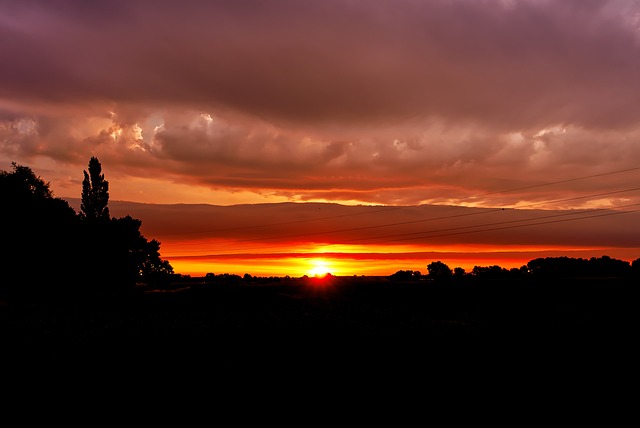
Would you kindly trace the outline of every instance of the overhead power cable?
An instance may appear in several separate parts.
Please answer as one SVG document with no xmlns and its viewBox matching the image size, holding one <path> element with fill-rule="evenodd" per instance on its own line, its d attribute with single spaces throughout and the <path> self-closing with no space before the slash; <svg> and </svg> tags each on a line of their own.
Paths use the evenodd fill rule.
<svg viewBox="0 0 640 428">
<path fill-rule="evenodd" d="M 235 231 L 289 225 L 341 218 L 373 214 L 409 208 L 407 206 L 394 206 L 373 210 L 367 210 L 355 213 L 349 213 L 305 219 L 287 221 L 261 224 L 212 229 L 190 232 L 163 234 L 159 234 L 156 236 L 165 236 L 195 234 Z M 505 193 L 539 187 L 600 177 L 633 171 L 640 170 L 640 167 L 602 173 L 556 181 L 493 192 L 468 197 L 463 199 L 471 199 L 489 195 Z M 606 196 L 640 190 L 640 187 L 633 188 L 560 199 L 519 205 L 516 209 L 524 209 L 537 206 L 541 206 L 555 203 Z M 364 229 L 378 227 L 383 227 L 437 220 L 447 218 L 446 216 L 441 218 L 431 218 L 423 219 L 407 222 L 388 223 L 375 226 L 369 226 L 363 227 Z M 489 208 L 484 213 L 497 211 L 514 208 Z M 481 213 L 469 213 L 460 216 L 476 215 Z M 272 238 L 260 238 L 263 239 L 277 239 L 277 237 Z M 284 236 L 281 238 L 292 237 L 296 236 Z"/>
</svg>

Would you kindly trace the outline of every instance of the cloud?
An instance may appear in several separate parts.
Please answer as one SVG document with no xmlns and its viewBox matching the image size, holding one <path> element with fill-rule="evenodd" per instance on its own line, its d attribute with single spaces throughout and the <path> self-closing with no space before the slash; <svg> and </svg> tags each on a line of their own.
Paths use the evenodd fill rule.
<svg viewBox="0 0 640 428">
<path fill-rule="evenodd" d="M 3 58 L 10 59 L 0 73 L 0 80 L 13 82 L 3 90 L 5 96 L 30 97 L 58 102 L 113 100 L 136 103 L 183 103 L 211 108 L 226 107 L 282 121 L 386 120 L 415 115 L 439 115 L 447 118 L 489 121 L 504 126 L 542 126 L 553 122 L 609 126 L 636 122 L 632 107 L 640 90 L 635 82 L 639 64 L 638 24 L 625 23 L 622 9 L 615 13 L 614 5 L 629 2 L 521 1 L 506 7 L 499 1 L 441 1 L 419 2 L 402 0 L 395 2 L 375 1 L 364 4 L 341 1 L 304 3 L 292 1 L 256 2 L 191 2 L 188 9 L 179 2 L 111 2 L 96 11 L 80 2 L 29 2 L 11 7 L 10 16 L 20 24 L 2 26 L 3 39 L 13 42 L 3 45 Z"/>
<path fill-rule="evenodd" d="M 5 59 L 0 70 L 0 162 L 39 162 L 59 187 L 74 168 L 79 176 L 90 156 L 97 155 L 113 178 L 131 183 L 152 178 L 161 180 L 169 190 L 182 183 L 216 191 L 248 191 L 298 200 L 335 199 L 373 203 L 468 202 L 470 196 L 629 168 L 640 162 L 638 104 L 640 100 L 640 10 L 636 1 L 528 1 L 412 0 L 355 2 L 332 0 L 320 2 L 276 1 L 193 1 L 186 7 L 179 1 L 128 2 L 118 0 L 89 7 L 85 2 L 68 0 L 0 2 L 0 56 Z M 475 199 L 484 203 L 512 203 L 558 198 L 558 193 L 531 190 Z M 579 191 L 620 190 L 629 175 L 620 181 L 608 180 Z M 570 186 L 559 185 L 554 190 L 559 193 Z"/>
<path fill-rule="evenodd" d="M 131 215 L 142 220 L 144 234 L 155 237 L 164 243 L 190 241 L 217 242 L 204 250 L 232 254 L 234 248 L 254 247 L 256 252 L 270 252 L 307 244 L 336 245 L 331 251 L 340 251 L 339 244 L 352 249 L 380 246 L 388 251 L 413 251 L 419 248 L 444 249 L 461 244 L 469 252 L 473 248 L 539 248 L 627 248 L 636 250 L 640 232 L 634 227 L 639 217 L 638 210 L 624 214 L 604 209 L 575 210 L 570 212 L 555 210 L 510 210 L 436 206 L 391 207 L 345 206 L 324 203 L 300 204 L 295 203 L 227 206 L 171 204 L 167 205 L 114 202 L 110 208 L 114 216 Z M 80 203 L 77 199 L 71 202 L 77 207 Z"/>
</svg>

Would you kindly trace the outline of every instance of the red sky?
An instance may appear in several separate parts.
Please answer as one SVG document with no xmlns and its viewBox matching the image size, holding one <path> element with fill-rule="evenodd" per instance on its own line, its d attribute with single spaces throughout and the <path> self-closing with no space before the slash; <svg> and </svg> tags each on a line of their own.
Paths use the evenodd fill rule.
<svg viewBox="0 0 640 428">
<path fill-rule="evenodd" d="M 160 1 L 0 0 L 0 169 L 9 170 L 12 161 L 30 167 L 50 184 L 55 196 L 78 198 L 90 156 L 98 156 L 109 184 L 111 200 L 164 204 L 210 204 L 219 206 L 288 202 L 330 202 L 339 204 L 413 207 L 430 204 L 533 209 L 638 209 L 640 168 L 640 7 L 635 0 L 503 0 L 363 1 L 329 0 L 310 2 L 287 0 L 255 1 Z M 622 244 L 603 222 L 595 228 L 584 226 L 584 236 L 610 234 L 607 248 L 640 248 L 638 236 L 630 233 Z M 171 240 L 155 229 L 145 235 L 163 242 L 163 252 L 178 251 Z M 557 242 L 536 243 L 536 249 L 577 248 L 573 241 Z M 622 218 L 637 219 L 634 213 L 602 217 L 617 227 Z M 586 219 L 550 225 L 585 225 Z M 334 228 L 338 231 L 345 218 L 337 217 Z M 525 239 L 508 245 L 528 246 Z M 579 244 L 580 249 L 597 248 L 591 244 Z M 144 225 L 156 220 L 140 216 Z"/>
<path fill-rule="evenodd" d="M 161 242 L 162 253 L 179 273 L 201 276 L 207 273 L 230 273 L 263 276 L 300 276 L 321 270 L 337 275 L 388 275 L 401 269 L 427 273 L 427 265 L 433 261 L 442 261 L 452 268 L 461 267 L 470 272 L 474 266 L 519 267 L 537 257 L 564 256 L 585 258 L 607 256 L 632 261 L 640 256 L 640 230 L 636 227 L 640 220 L 640 206 L 617 210 L 599 208 L 572 210 L 480 208 L 426 205 L 416 206 L 351 206 L 327 203 L 288 203 L 235 205 L 229 206 L 185 204 L 146 204 L 116 201 L 110 203 L 110 213 L 117 217 L 129 215 L 143 220 L 142 231 L 146 237 L 153 237 Z M 78 211 L 80 203 L 79 197 L 69 201 Z"/>
</svg>

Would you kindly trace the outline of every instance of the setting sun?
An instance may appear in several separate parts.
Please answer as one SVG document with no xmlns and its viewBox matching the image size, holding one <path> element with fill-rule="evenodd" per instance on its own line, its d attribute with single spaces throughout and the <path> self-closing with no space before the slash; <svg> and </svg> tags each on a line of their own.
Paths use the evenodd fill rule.
<svg viewBox="0 0 640 428">
<path fill-rule="evenodd" d="M 320 278 L 325 276 L 330 273 L 330 266 L 326 260 L 320 259 L 313 259 L 309 261 L 310 267 L 309 276 L 318 277 Z"/>
</svg>

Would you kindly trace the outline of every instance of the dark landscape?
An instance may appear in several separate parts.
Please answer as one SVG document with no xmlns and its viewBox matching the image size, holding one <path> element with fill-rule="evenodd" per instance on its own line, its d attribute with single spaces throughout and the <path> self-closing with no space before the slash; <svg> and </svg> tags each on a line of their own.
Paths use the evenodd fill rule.
<svg viewBox="0 0 640 428">
<path fill-rule="evenodd" d="M 0 284 L 0 335 L 3 363 L 9 375 L 52 374 L 64 377 L 72 371 L 84 373 L 139 373 L 146 368 L 156 380 L 171 374 L 199 378 L 206 372 L 235 385 L 268 375 L 271 383 L 292 380 L 305 383 L 357 377 L 376 384 L 382 377 L 410 382 L 418 376 L 428 383 L 441 376 L 450 387 L 452 376 L 480 375 L 491 380 L 497 374 L 527 373 L 529 379 L 561 370 L 591 382 L 595 375 L 626 379 L 637 364 L 639 258 L 631 262 L 606 256 L 589 258 L 551 257 L 534 259 L 519 268 L 506 269 L 499 266 L 475 266 L 469 273 L 439 261 L 425 262 L 427 274 L 405 269 L 387 276 L 345 276 L 259 277 L 207 273 L 203 278 L 175 273 L 171 264 L 160 256 L 160 241 L 146 238 L 140 231 L 142 221 L 131 216 L 111 217 L 108 207 L 108 186 L 97 158 L 91 158 L 85 178 L 79 214 L 64 200 L 53 197 L 48 185 L 29 168 L 14 164 L 12 172 L 0 171 L 0 192 L 10 203 L 0 216 L 7 251 L 3 258 L 3 280 Z"/>
<path fill-rule="evenodd" d="M 333 277 L 323 279 L 309 278 L 280 280 L 258 284 L 210 284 L 195 282 L 156 289 L 141 285 L 126 296 L 99 296 L 5 303 L 0 306 L 0 325 L 6 356 L 13 353 L 46 356 L 100 357 L 126 355 L 130 358 L 252 358 L 299 358 L 301 354 L 333 356 L 364 355 L 368 353 L 408 357 L 466 352 L 468 356 L 497 349 L 559 354 L 577 349 L 596 351 L 621 352 L 635 350 L 639 323 L 637 278 L 575 278 L 552 281 L 520 280 L 493 280 L 440 284 L 427 281 L 401 282 L 384 278 Z"/>
<path fill-rule="evenodd" d="M 150 423 L 157 414 L 163 424 L 243 424 L 249 418 L 266 425 L 293 419 L 302 427 L 319 422 L 394 426 L 465 423 L 554 424 L 634 425 L 640 361 L 640 0 L 484 0 L 160 1 L 0 0 L 0 238 L 0 379 L 4 424 L 71 424 L 76 417 L 84 425 Z"/>
</svg>

